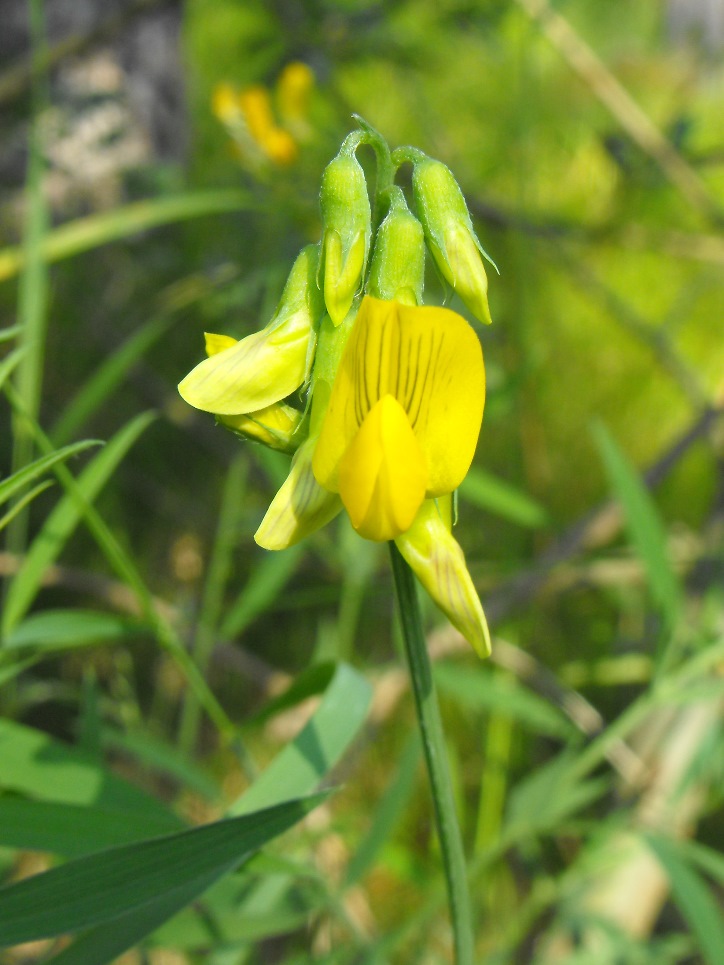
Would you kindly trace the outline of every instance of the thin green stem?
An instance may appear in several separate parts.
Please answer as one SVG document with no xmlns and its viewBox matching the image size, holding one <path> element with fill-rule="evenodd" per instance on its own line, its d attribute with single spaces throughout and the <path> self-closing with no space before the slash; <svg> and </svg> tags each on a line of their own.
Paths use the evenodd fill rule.
<svg viewBox="0 0 724 965">
<path fill-rule="evenodd" d="M 456 965 L 473 965 L 474 944 L 471 906 L 463 844 L 457 816 L 441 718 L 420 614 L 415 581 L 411 570 L 394 543 L 390 543 L 391 560 L 405 646 L 433 801 L 437 828 L 443 859 L 456 955 Z"/>
<path fill-rule="evenodd" d="M 387 207 L 387 194 L 394 181 L 395 169 L 392 163 L 389 147 L 383 136 L 360 116 L 361 115 L 352 115 L 359 125 L 363 135 L 360 142 L 367 144 L 374 150 L 376 161 L 376 172 L 374 206 L 372 219 L 373 223 L 373 231 L 377 230 Z"/>
</svg>

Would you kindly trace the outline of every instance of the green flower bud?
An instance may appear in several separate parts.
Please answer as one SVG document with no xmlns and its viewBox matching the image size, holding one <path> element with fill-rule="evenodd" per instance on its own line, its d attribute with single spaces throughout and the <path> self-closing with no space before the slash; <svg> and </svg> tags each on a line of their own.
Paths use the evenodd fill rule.
<svg viewBox="0 0 724 965">
<path fill-rule="evenodd" d="M 421 305 L 424 280 L 425 254 L 423 227 L 410 212 L 401 189 L 395 186 L 389 211 L 377 233 L 374 246 L 368 291 L 374 297 L 385 300 L 395 300 L 411 305 Z"/>
<path fill-rule="evenodd" d="M 476 236 L 463 195 L 450 170 L 441 162 L 427 158 L 415 164 L 413 174 L 413 192 L 418 213 L 423 225 L 428 246 L 441 273 L 476 317 L 487 324 L 491 322 L 487 296 L 488 282 L 481 255 L 485 254 Z"/>
<path fill-rule="evenodd" d="M 364 174 L 351 149 L 343 147 L 339 154 L 330 162 L 323 174 L 320 195 L 320 203 L 323 222 L 322 255 L 324 298 L 327 310 L 335 325 L 340 324 L 347 314 L 363 277 L 371 238 L 371 211 Z"/>
</svg>

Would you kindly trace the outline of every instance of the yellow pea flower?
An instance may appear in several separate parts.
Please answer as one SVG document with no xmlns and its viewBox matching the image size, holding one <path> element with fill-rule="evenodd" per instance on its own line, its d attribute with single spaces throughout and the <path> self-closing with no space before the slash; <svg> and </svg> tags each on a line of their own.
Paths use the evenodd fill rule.
<svg viewBox="0 0 724 965">
<path fill-rule="evenodd" d="M 318 246 L 307 246 L 302 250 L 293 267 L 274 317 L 264 329 L 237 342 L 224 336 L 207 335 L 208 358 L 195 367 L 177 387 L 183 399 L 196 408 L 222 416 L 234 416 L 253 413 L 279 402 L 302 385 L 309 374 L 316 336 L 315 328 L 323 312 L 322 298 L 316 283 L 318 263 Z"/>
<path fill-rule="evenodd" d="M 425 499 L 453 492 L 466 475 L 473 457 L 483 415 L 485 379 L 482 351 L 477 336 L 464 318 L 444 308 L 412 306 L 365 296 L 338 370 L 312 462 L 315 477 L 322 487 L 339 494 L 354 526 L 362 536 L 375 540 L 391 540 L 409 529 Z"/>
</svg>

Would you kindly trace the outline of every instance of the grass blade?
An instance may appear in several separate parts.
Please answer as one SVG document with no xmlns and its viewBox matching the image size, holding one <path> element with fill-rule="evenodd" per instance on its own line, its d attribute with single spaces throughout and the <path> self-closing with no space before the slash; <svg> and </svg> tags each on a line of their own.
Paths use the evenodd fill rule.
<svg viewBox="0 0 724 965">
<path fill-rule="evenodd" d="M 721 908 L 702 878 L 684 858 L 673 841 L 655 835 L 646 835 L 646 841 L 668 875 L 674 899 L 678 907 L 697 939 L 705 962 L 709 965 L 721 965 L 724 946 L 724 920 L 721 913 Z"/>
<path fill-rule="evenodd" d="M 28 552 L 21 567 L 9 587 L 2 619 L 2 634 L 4 639 L 14 629 L 30 607 L 40 586 L 44 571 L 57 557 L 82 518 L 83 510 L 73 494 L 66 494 L 52 511 Z M 154 413 L 143 413 L 123 427 L 78 477 L 77 484 L 84 500 L 92 503 L 130 448 L 155 417 Z"/>
<path fill-rule="evenodd" d="M 95 440 L 85 440 L 64 447 L 51 454 L 39 458 L 0 482 L 0 505 L 13 497 L 38 477 L 51 469 L 54 465 L 94 446 L 102 445 L 102 442 Z"/>
<path fill-rule="evenodd" d="M 123 207 L 82 218 L 59 227 L 47 234 L 39 249 L 43 264 L 53 263 L 159 226 L 208 215 L 252 209 L 259 206 L 250 194 L 237 190 L 220 190 L 190 192 L 174 196 L 132 203 Z M 15 276 L 26 265 L 26 255 L 20 247 L 10 247 L 0 251 L 0 282 Z"/>
<path fill-rule="evenodd" d="M 250 788 L 241 795 L 228 812 L 232 814 L 242 814 L 313 791 L 346 750 L 359 731 L 364 722 L 371 697 L 371 687 L 367 680 L 346 664 L 339 664 L 319 707 L 297 737 L 283 749 Z"/>
<path fill-rule="evenodd" d="M 637 473 L 603 424 L 599 423 L 593 427 L 593 433 L 604 463 L 612 489 L 622 507 L 630 540 L 645 567 L 652 596 L 656 605 L 662 614 L 670 631 L 675 626 L 681 610 L 682 593 L 679 581 L 671 565 L 668 554 L 665 529 L 653 499 Z"/>
<path fill-rule="evenodd" d="M 301 800 L 293 800 L 269 809 L 85 856 L 0 890 L 0 947 L 74 932 L 110 921 L 182 892 L 184 902 L 188 900 L 188 890 L 195 884 L 202 889 L 207 887 L 211 876 L 225 873 L 275 837 L 292 827 L 327 795 L 318 795 Z"/>
</svg>

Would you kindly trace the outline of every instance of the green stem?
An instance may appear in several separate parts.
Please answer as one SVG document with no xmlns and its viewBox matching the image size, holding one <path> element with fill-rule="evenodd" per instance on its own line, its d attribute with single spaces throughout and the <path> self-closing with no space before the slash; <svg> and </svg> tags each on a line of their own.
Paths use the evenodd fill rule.
<svg viewBox="0 0 724 965">
<path fill-rule="evenodd" d="M 376 176 L 374 198 L 374 208 L 372 217 L 373 231 L 377 230 L 387 208 L 387 194 L 394 181 L 395 168 L 392 163 L 390 151 L 386 141 L 382 135 L 359 115 L 352 115 L 359 125 L 363 136 L 359 142 L 367 144 L 374 150 L 376 161 Z"/>
<path fill-rule="evenodd" d="M 390 543 L 391 560 L 405 646 L 434 806 L 437 829 L 443 858 L 456 955 L 456 965 L 473 965 L 474 946 L 471 907 L 465 859 L 456 810 L 441 718 L 420 613 L 413 573 L 394 543 Z"/>
</svg>

